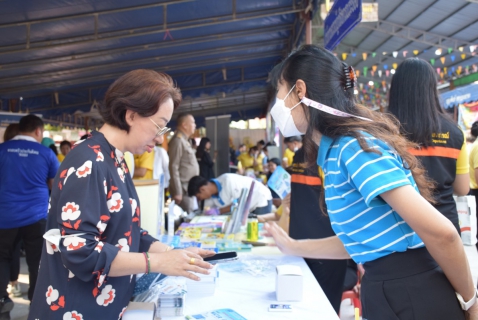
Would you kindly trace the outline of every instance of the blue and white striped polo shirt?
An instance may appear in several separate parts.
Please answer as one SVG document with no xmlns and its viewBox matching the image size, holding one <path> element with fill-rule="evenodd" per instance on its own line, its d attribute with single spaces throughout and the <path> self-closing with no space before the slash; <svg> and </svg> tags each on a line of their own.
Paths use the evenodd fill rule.
<svg viewBox="0 0 478 320">
<path fill-rule="evenodd" d="M 411 228 L 379 195 L 385 192 L 404 185 L 412 185 L 418 191 L 414 180 L 410 171 L 403 167 L 402 158 L 384 142 L 364 133 L 368 144 L 379 153 L 364 152 L 356 139 L 352 137 L 343 137 L 334 139 L 322 135 L 317 161 L 318 165 L 323 168 L 325 179 L 324 183 L 326 204 L 332 227 L 354 261 L 360 263 L 374 260 L 394 252 L 403 252 L 409 249 L 424 247 L 423 242 Z"/>
</svg>

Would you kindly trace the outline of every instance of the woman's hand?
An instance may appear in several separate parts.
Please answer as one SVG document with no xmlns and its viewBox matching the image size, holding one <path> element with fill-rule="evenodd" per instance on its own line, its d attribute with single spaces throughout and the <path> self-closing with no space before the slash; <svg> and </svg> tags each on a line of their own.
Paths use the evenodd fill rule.
<svg viewBox="0 0 478 320">
<path fill-rule="evenodd" d="M 203 258 L 212 256 L 216 254 L 215 252 L 210 250 L 206 250 L 196 247 L 189 247 L 184 250 L 200 255 Z"/>
<path fill-rule="evenodd" d="M 477 302 L 467 311 L 466 312 L 466 319 L 469 320 L 478 320 L 478 302 Z"/>
<path fill-rule="evenodd" d="M 277 246 L 282 253 L 290 255 L 296 255 L 294 248 L 294 246 L 297 241 L 289 237 L 287 233 L 280 227 L 276 223 L 272 222 L 267 222 L 264 226 L 268 232 L 274 239 Z"/>
<path fill-rule="evenodd" d="M 204 262 L 200 254 L 192 252 L 191 250 L 173 250 L 161 253 L 150 253 L 151 271 L 173 276 L 182 276 L 197 281 L 201 279 L 191 272 L 203 274 L 208 274 L 210 273 L 209 269 L 213 267 L 210 263 Z M 194 249 L 204 254 L 208 251 L 197 248 Z"/>
</svg>

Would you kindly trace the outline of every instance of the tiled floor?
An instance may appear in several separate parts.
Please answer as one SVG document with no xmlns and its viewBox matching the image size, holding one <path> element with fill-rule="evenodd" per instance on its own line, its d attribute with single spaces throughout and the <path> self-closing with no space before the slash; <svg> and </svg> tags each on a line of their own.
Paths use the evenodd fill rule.
<svg viewBox="0 0 478 320">
<path fill-rule="evenodd" d="M 21 283 L 22 292 L 24 292 L 24 296 L 17 298 L 11 298 L 15 303 L 14 309 L 12 310 L 11 315 L 12 320 L 26 320 L 28 315 L 29 307 L 29 302 L 27 298 L 26 294 L 28 287 L 28 274 L 26 262 L 24 256 L 21 259 L 21 273 L 19 278 L 19 282 Z M 472 272 L 474 281 L 474 283 L 477 283 L 478 275 L 478 253 L 475 246 L 465 246 L 465 250 L 467 254 Z M 353 308 L 346 304 L 348 303 L 343 303 L 341 311 L 341 320 L 354 320 L 354 312 Z"/>
</svg>

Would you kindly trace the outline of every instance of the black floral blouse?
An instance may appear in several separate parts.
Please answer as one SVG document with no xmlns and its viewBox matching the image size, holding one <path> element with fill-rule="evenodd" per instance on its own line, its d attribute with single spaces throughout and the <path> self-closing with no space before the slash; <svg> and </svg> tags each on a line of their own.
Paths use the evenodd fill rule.
<svg viewBox="0 0 478 320">
<path fill-rule="evenodd" d="M 126 252 L 146 252 L 155 239 L 140 227 L 140 206 L 136 191 L 121 152 L 109 144 L 101 132 L 92 132 L 87 139 L 78 142 L 62 163 L 55 179 L 50 201 L 47 226 L 38 279 L 28 319 L 50 320 L 55 319 L 67 320 L 110 319 L 120 319 L 130 300 L 135 284 L 135 276 L 108 277 L 111 264 L 120 250 Z"/>
</svg>

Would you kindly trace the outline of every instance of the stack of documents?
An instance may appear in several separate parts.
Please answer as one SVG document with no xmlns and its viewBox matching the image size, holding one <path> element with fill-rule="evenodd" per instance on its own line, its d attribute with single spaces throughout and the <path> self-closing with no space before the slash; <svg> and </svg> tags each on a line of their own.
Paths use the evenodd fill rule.
<svg viewBox="0 0 478 320">
<path fill-rule="evenodd" d="M 167 277 L 155 284 L 148 290 L 136 296 L 134 300 L 138 302 L 154 302 L 157 308 L 156 312 L 157 316 L 163 317 L 174 316 L 182 316 L 184 312 L 185 297 L 187 292 L 185 279 L 181 277 Z"/>
</svg>

